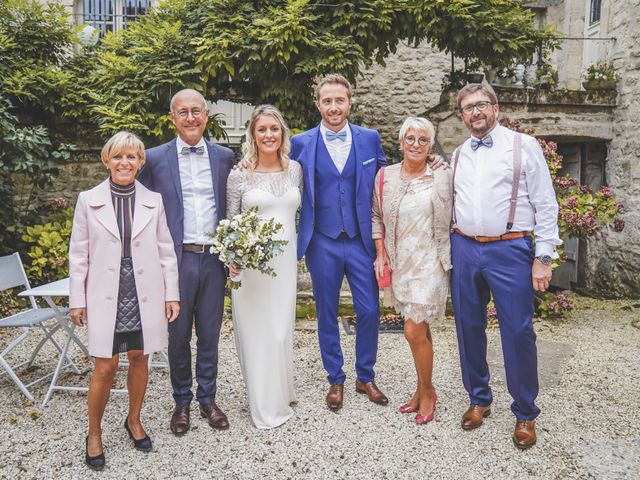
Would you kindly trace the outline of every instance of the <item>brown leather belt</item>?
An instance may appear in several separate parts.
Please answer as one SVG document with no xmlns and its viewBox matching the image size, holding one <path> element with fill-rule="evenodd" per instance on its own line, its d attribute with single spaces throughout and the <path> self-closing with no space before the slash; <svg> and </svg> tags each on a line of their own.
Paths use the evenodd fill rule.
<svg viewBox="0 0 640 480">
<path fill-rule="evenodd" d="M 467 235 L 457 228 L 454 228 L 453 231 L 458 234 L 465 237 L 469 238 L 481 243 L 496 242 L 494 241 L 508 240 L 520 238 L 527 237 L 531 236 L 531 232 L 525 231 L 515 232 L 511 232 L 503 234 L 499 236 L 473 236 Z"/>
<path fill-rule="evenodd" d="M 202 254 L 206 253 L 210 253 L 210 249 L 211 245 L 195 244 L 183 244 L 182 246 L 182 250 L 186 252 Z"/>
</svg>

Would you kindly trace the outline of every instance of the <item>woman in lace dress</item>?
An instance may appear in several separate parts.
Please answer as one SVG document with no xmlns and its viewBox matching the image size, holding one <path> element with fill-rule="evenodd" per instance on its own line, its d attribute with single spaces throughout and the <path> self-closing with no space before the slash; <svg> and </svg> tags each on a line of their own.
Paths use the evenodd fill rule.
<svg viewBox="0 0 640 480">
<path fill-rule="evenodd" d="M 284 226 L 277 238 L 288 241 L 283 253 L 270 262 L 278 276 L 272 277 L 255 270 L 240 271 L 233 265 L 229 266 L 232 277 L 241 276 L 242 287 L 232 292 L 232 310 L 236 347 L 247 390 L 252 420 L 257 428 L 274 428 L 286 422 L 294 413 L 290 405 L 296 401 L 293 380 L 293 336 L 295 316 L 297 276 L 296 241 L 296 213 L 301 200 L 302 172 L 300 165 L 287 157 L 290 147 L 289 135 L 281 113 L 273 106 L 263 105 L 256 108 L 252 114 L 246 133 L 246 140 L 243 146 L 243 162 L 248 168 L 232 170 L 226 188 L 228 217 L 257 205 L 261 217 L 273 218 Z"/>
<path fill-rule="evenodd" d="M 423 425 L 434 418 L 437 396 L 432 383 L 433 349 L 429 322 L 443 318 L 448 290 L 448 271 L 451 267 L 449 233 L 452 205 L 452 187 L 451 170 L 440 168 L 432 171 L 427 163 L 427 157 L 432 147 L 435 133 L 432 124 L 424 118 L 408 117 L 399 132 L 400 150 L 404 153 L 402 162 L 385 168 L 382 189 L 382 212 L 380 208 L 380 171 L 376 178 L 373 203 L 373 236 L 376 245 L 377 257 L 374 263 L 377 276 L 381 275 L 385 264 L 389 263 L 392 273 L 391 292 L 395 308 L 405 319 L 404 334 L 411 348 L 417 374 L 417 388 L 410 400 L 399 408 L 402 413 L 416 413 L 415 422 Z"/>
</svg>

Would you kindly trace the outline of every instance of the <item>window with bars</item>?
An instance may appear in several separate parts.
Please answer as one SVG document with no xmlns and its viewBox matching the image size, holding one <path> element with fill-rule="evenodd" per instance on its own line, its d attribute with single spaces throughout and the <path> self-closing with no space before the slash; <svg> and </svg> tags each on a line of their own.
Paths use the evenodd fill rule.
<svg viewBox="0 0 640 480">
<path fill-rule="evenodd" d="M 601 0 L 590 0 L 589 25 L 599 22 L 601 17 Z"/>
<path fill-rule="evenodd" d="M 82 10 L 80 16 L 82 23 L 90 25 L 99 30 L 102 36 L 109 31 L 114 32 L 121 29 L 126 28 L 129 23 L 146 14 L 151 6 L 152 0 L 82 0 L 81 6 Z"/>
</svg>

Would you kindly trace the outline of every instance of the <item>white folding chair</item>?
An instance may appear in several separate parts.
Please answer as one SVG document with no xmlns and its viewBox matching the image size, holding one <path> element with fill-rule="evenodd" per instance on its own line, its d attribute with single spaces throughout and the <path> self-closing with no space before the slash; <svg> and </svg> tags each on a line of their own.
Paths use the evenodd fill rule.
<svg viewBox="0 0 640 480">
<path fill-rule="evenodd" d="M 27 398 L 33 402 L 33 397 L 27 388 L 51 376 L 52 372 L 25 385 L 16 374 L 17 369 L 24 366 L 30 367 L 41 348 L 49 341 L 62 353 L 62 349 L 52 334 L 60 328 L 58 324 L 52 328 L 47 327 L 44 322 L 56 318 L 54 310 L 50 308 L 39 308 L 34 297 L 28 296 L 31 308 L 7 317 L 0 319 L 0 328 L 17 328 L 21 330 L 20 335 L 11 341 L 0 354 L 0 365 L 5 372 L 0 372 L 0 376 L 7 373 Z M 0 258 L 0 291 L 18 287 L 31 288 L 18 253 L 17 252 Z M 11 365 L 7 360 L 8 354 L 17 346 L 27 338 L 32 331 L 32 327 L 38 327 L 45 335 L 36 346 L 31 354 L 29 359 L 17 365 Z M 71 366 L 76 373 L 81 373 L 74 363 L 67 357 L 65 366 Z"/>
</svg>

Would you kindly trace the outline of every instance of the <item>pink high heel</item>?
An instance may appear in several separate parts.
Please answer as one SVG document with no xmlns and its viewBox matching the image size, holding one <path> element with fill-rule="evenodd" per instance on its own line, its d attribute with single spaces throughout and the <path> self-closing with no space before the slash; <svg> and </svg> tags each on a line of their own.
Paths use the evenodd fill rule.
<svg viewBox="0 0 640 480">
<path fill-rule="evenodd" d="M 417 412 L 419 408 L 419 405 L 413 406 L 408 403 L 401 406 L 399 409 L 400 412 L 406 414 Z"/>
<path fill-rule="evenodd" d="M 417 414 L 415 418 L 416 425 L 417 424 L 422 425 L 434 420 L 436 408 L 436 404 L 437 396 L 434 389 L 434 394 L 432 398 L 432 409 L 430 413 L 426 415 Z"/>
</svg>

